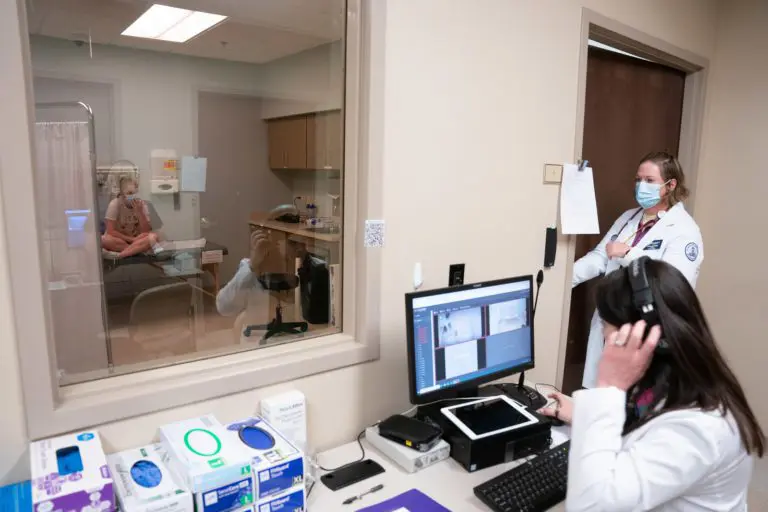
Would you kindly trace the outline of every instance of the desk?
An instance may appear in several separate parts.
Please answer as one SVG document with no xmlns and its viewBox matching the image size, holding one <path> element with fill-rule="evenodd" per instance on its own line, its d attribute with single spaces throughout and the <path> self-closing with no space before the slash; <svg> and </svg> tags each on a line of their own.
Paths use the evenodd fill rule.
<svg viewBox="0 0 768 512">
<path fill-rule="evenodd" d="M 408 474 L 363 440 L 366 451 L 366 457 L 374 460 L 384 467 L 385 473 L 335 492 L 329 490 L 320 481 L 316 483 L 308 501 L 308 508 L 311 512 L 344 511 L 352 512 L 388 499 L 414 488 L 423 492 L 453 512 L 489 512 L 488 508 L 474 496 L 473 488 L 518 465 L 526 459 L 499 465 L 472 473 L 467 472 L 451 458 L 412 474 Z M 324 467 L 336 467 L 359 458 L 361 453 L 357 443 L 353 442 L 320 454 L 319 461 Z M 378 484 L 385 485 L 382 490 L 366 497 L 352 505 L 342 505 L 345 499 L 363 492 Z M 553 446 L 568 440 L 570 427 L 557 427 L 552 429 Z M 550 510 L 557 511 L 564 511 L 564 501 Z"/>
<path fill-rule="evenodd" d="M 282 233 L 287 241 L 301 246 L 306 250 L 317 254 L 331 263 L 340 263 L 341 259 L 341 251 L 342 233 L 319 233 L 308 228 L 304 225 L 300 224 L 282 222 L 274 220 L 267 220 L 267 214 L 258 212 L 253 212 L 249 219 L 249 225 L 251 228 L 256 227 L 262 227 Z"/>
</svg>

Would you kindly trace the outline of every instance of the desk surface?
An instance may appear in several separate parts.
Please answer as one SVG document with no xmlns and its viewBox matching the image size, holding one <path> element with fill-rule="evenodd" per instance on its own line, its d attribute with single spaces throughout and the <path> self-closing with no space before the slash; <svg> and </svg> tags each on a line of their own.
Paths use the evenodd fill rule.
<svg viewBox="0 0 768 512">
<path fill-rule="evenodd" d="M 385 473 L 335 492 L 331 491 L 318 481 L 308 499 L 308 509 L 314 512 L 337 511 L 347 511 L 352 512 L 388 499 L 414 488 L 418 489 L 453 512 L 488 512 L 489 510 L 473 493 L 474 487 L 522 463 L 525 459 L 495 466 L 470 474 L 451 458 L 413 474 L 408 474 L 363 440 L 366 451 L 366 457 L 374 460 L 385 468 Z M 359 458 L 361 454 L 358 444 L 354 442 L 320 454 L 319 461 L 325 467 L 336 467 Z M 385 485 L 382 490 L 366 497 L 352 505 L 342 505 L 345 499 L 363 492 L 378 484 Z M 552 430 L 553 446 L 568 440 L 569 427 L 557 427 Z M 558 511 L 565 510 L 563 502 L 550 510 Z"/>
<path fill-rule="evenodd" d="M 337 243 L 341 241 L 341 234 L 318 233 L 311 230 L 301 224 L 280 222 L 275 220 L 266 220 L 265 214 L 253 213 L 248 221 L 251 226 L 259 226 L 309 239 L 332 243 Z"/>
</svg>

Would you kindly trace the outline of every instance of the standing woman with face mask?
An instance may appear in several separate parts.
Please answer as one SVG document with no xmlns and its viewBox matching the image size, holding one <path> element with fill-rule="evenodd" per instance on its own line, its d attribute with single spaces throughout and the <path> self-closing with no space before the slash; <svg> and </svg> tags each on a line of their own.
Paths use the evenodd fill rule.
<svg viewBox="0 0 768 512">
<path fill-rule="evenodd" d="M 636 175 L 635 186 L 635 196 L 639 207 L 627 211 L 618 218 L 598 245 L 574 264 L 573 287 L 599 276 L 606 275 L 619 268 L 628 266 L 631 261 L 641 256 L 662 260 L 677 267 L 694 288 L 703 258 L 703 244 L 699 227 L 680 202 L 689 195 L 681 165 L 675 157 L 665 152 L 653 152 L 641 159 Z M 582 385 L 586 388 L 595 387 L 597 370 L 604 344 L 602 323 L 596 312 L 591 321 L 584 374 Z"/>
</svg>

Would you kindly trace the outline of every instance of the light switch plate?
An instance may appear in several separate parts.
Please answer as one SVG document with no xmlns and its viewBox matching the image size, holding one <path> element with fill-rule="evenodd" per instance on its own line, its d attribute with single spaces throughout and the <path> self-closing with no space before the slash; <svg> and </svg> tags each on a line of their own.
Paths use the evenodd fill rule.
<svg viewBox="0 0 768 512">
<path fill-rule="evenodd" d="M 563 169 L 563 165 L 559 164 L 545 164 L 544 173 L 544 180 L 543 180 L 545 184 L 558 184 L 562 182 Z"/>
</svg>

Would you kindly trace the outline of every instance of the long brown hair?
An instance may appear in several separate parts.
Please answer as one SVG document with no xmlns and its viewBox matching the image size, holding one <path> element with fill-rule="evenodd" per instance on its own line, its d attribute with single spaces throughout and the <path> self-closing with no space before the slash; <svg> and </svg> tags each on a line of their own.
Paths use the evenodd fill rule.
<svg viewBox="0 0 768 512">
<path fill-rule="evenodd" d="M 681 165 L 677 158 L 668 152 L 660 151 L 656 151 L 647 154 L 640 160 L 639 165 L 648 162 L 655 164 L 659 167 L 663 181 L 667 182 L 674 179 L 677 185 L 671 190 L 667 184 L 668 193 L 667 198 L 670 207 L 684 200 L 688 197 L 690 192 L 685 183 L 685 176 Z"/>
<path fill-rule="evenodd" d="M 748 453 L 764 456 L 765 435 L 748 403 L 742 388 L 733 372 L 723 357 L 714 339 L 696 294 L 682 273 L 670 264 L 660 261 L 650 260 L 645 263 L 646 273 L 662 327 L 663 336 L 669 347 L 667 353 L 655 355 L 643 378 L 628 392 L 628 398 L 645 389 L 663 390 L 662 394 L 655 396 L 650 408 L 652 412 L 641 417 L 627 420 L 624 431 L 628 433 L 658 416 L 670 411 L 697 408 L 706 411 L 718 410 L 732 415 L 737 425 L 743 445 Z M 611 273 L 602 280 L 596 290 L 597 308 L 599 316 L 606 322 L 615 326 L 633 324 L 642 318 L 633 303 L 627 267 Z"/>
</svg>

